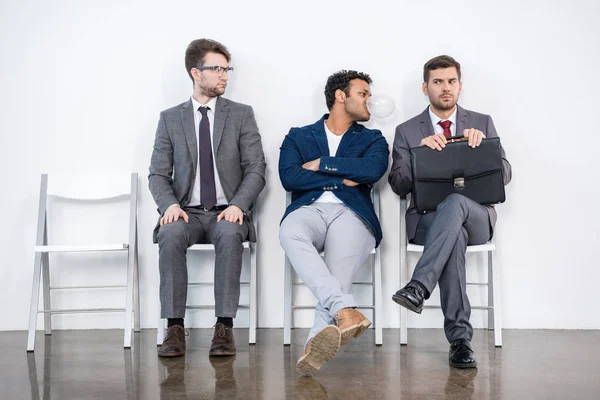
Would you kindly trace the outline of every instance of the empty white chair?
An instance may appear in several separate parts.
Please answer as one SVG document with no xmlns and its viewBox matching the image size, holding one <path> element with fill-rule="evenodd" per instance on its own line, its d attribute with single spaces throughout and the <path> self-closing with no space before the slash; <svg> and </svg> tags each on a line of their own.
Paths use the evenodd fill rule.
<svg viewBox="0 0 600 400">
<path fill-rule="evenodd" d="M 241 285 L 250 285 L 249 301 L 248 304 L 240 304 L 237 308 L 244 309 L 249 309 L 249 344 L 256 344 L 257 314 L 257 276 L 256 255 L 257 243 L 246 241 L 243 243 L 244 251 L 244 261 L 250 268 L 250 282 L 240 282 Z M 213 244 L 196 244 L 188 248 L 188 252 L 191 251 L 208 252 L 215 253 L 215 249 Z M 164 339 L 166 320 L 161 318 L 159 309 L 159 317 L 157 339 L 157 345 L 161 345 Z M 185 309 L 215 309 L 215 304 L 193 305 L 188 304 Z M 188 287 L 209 286 L 214 286 L 214 281 L 206 281 L 202 282 L 188 282 Z M 255 210 L 253 220 L 256 232 L 258 237 L 258 218 Z M 254 210 L 257 209 L 255 204 Z"/>
<path fill-rule="evenodd" d="M 125 312 L 124 347 L 131 348 L 131 333 L 133 321 L 135 331 L 140 331 L 139 302 L 139 281 L 137 235 L 137 197 L 138 177 L 137 173 L 132 173 L 129 180 L 123 179 L 123 185 L 118 189 L 120 182 L 112 181 L 103 186 L 98 179 L 89 178 L 83 187 L 74 188 L 72 184 L 67 188 L 60 188 L 51 181 L 50 185 L 47 173 L 41 176 L 36 243 L 34 247 L 35 257 L 28 332 L 27 351 L 34 351 L 38 314 L 43 312 L 45 331 L 47 335 L 51 334 L 51 315 L 56 314 Z M 129 230 L 127 243 L 87 244 L 82 245 L 48 244 L 48 199 L 53 197 L 77 203 L 87 204 L 91 202 L 129 200 Z M 49 253 L 83 252 L 115 252 L 126 252 L 128 256 L 126 265 L 127 271 L 126 285 L 118 286 L 103 286 L 99 285 L 79 286 L 57 286 L 51 285 L 50 276 Z M 87 290 L 108 288 L 125 288 L 125 304 L 123 308 L 91 308 L 51 309 L 51 290 L 83 289 Z M 43 294 L 43 310 L 38 309 L 40 286 Z"/>
<path fill-rule="evenodd" d="M 381 279 L 381 261 L 380 254 L 381 246 L 372 250 L 371 255 L 373 271 L 371 281 L 357 281 L 352 283 L 355 285 L 367 285 L 372 286 L 372 295 L 373 299 L 371 305 L 359 305 L 357 309 L 372 309 L 374 316 L 375 341 L 376 345 L 383 345 L 382 336 Z M 286 255 L 285 260 L 284 283 L 284 345 L 290 345 L 291 341 L 291 330 L 293 327 L 293 311 L 299 309 L 314 309 L 315 306 L 303 305 L 294 305 L 294 293 L 293 286 L 304 284 L 295 280 L 295 274 L 290 261 Z M 375 184 L 372 191 L 372 198 L 376 215 L 379 219 L 380 211 L 380 204 L 378 186 Z M 286 206 L 291 203 L 291 193 L 287 191 Z"/>
<path fill-rule="evenodd" d="M 487 286 L 488 300 L 488 306 L 472 306 L 471 309 L 482 309 L 488 311 L 488 329 L 494 329 L 495 346 L 502 347 L 501 318 L 501 308 L 499 267 L 496 257 L 496 246 L 494 236 L 491 241 L 482 245 L 467 246 L 467 253 L 487 252 L 487 257 L 488 277 L 487 282 L 467 282 L 467 285 L 482 286 Z M 407 252 L 422 253 L 424 246 L 408 243 L 405 217 L 407 209 L 407 205 L 410 197 L 405 198 L 400 198 L 400 255 L 399 259 L 400 281 L 400 288 L 403 288 L 408 282 L 408 274 L 409 270 Z M 402 346 L 408 344 L 407 335 L 407 309 L 400 306 L 400 342 Z M 440 308 L 440 306 L 434 305 L 426 305 L 423 309 Z"/>
</svg>

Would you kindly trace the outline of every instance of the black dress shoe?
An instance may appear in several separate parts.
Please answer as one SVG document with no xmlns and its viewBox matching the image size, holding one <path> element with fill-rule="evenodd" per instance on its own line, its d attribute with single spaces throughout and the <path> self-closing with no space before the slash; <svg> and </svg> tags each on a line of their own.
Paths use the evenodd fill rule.
<svg viewBox="0 0 600 400">
<path fill-rule="evenodd" d="M 399 290 L 393 295 L 392 300 L 398 304 L 412 311 L 420 314 L 422 312 L 425 293 L 423 289 L 420 284 L 414 281 L 411 281 L 403 288 Z"/>
<path fill-rule="evenodd" d="M 459 339 L 452 342 L 450 346 L 449 355 L 449 365 L 456 368 L 472 368 L 478 366 L 472 349 L 471 342 L 467 339 Z"/>
</svg>

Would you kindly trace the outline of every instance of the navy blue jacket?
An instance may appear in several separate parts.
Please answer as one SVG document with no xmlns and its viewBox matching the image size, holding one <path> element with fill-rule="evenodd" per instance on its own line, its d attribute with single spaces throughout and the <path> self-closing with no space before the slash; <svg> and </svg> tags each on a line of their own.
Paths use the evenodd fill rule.
<svg viewBox="0 0 600 400">
<path fill-rule="evenodd" d="M 331 191 L 361 218 L 372 231 L 378 246 L 382 238 L 381 226 L 375 213 L 370 193 L 372 187 L 387 171 L 389 151 L 387 141 L 379 130 L 369 129 L 357 123 L 353 123 L 343 137 L 337 150 L 335 157 L 329 156 L 329 149 L 324 124 L 329 115 L 327 114 L 314 124 L 299 128 L 292 128 L 285 138 L 280 149 L 279 174 L 284 190 L 292 192 L 292 202 L 287 208 L 282 220 L 290 213 L 302 206 L 314 203 L 326 190 Z M 302 168 L 302 164 L 320 158 L 319 171 L 310 171 Z M 354 187 L 345 186 L 342 182 L 344 178 L 360 183 Z"/>
</svg>

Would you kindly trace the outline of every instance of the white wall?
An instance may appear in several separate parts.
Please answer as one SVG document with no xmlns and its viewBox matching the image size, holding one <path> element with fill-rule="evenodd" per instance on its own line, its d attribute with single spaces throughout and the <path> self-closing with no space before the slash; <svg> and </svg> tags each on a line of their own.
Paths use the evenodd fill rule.
<svg viewBox="0 0 600 400">
<path fill-rule="evenodd" d="M 600 280 L 598 226 L 600 221 L 597 156 L 600 143 L 596 112 L 600 87 L 597 72 L 600 61 L 600 30 L 596 20 L 600 12 L 597 1 L 503 1 L 493 5 L 478 1 L 330 1 L 305 1 L 293 4 L 271 1 L 178 2 L 138 1 L 4 1 L 0 6 L 0 169 L 3 173 L 0 207 L 3 211 L 0 233 L 0 330 L 27 329 L 40 172 L 79 172 L 92 177 L 99 174 L 140 172 L 139 213 L 143 327 L 155 327 L 158 298 L 157 249 L 151 244 L 151 232 L 157 216 L 146 178 L 159 111 L 186 100 L 192 91 L 183 63 L 184 49 L 193 38 L 208 37 L 224 42 L 233 54 L 236 69 L 226 96 L 254 106 L 268 163 L 267 187 L 262 196 L 259 286 L 259 327 L 282 327 L 283 253 L 277 241 L 278 222 L 284 210 L 284 193 L 277 174 L 278 147 L 289 128 L 314 122 L 326 111 L 322 91 L 327 76 L 338 69 L 358 69 L 372 74 L 374 91 L 393 95 L 397 106 L 392 117 L 367 124 L 381 129 L 391 145 L 396 125 L 422 111 L 428 102 L 420 92 L 422 65 L 429 58 L 447 52 L 463 64 L 462 106 L 492 115 L 514 171 L 505 204 L 499 207 L 500 221 L 497 228 L 503 287 L 503 320 L 506 328 L 600 329 L 597 284 Z M 382 184 L 384 309 L 385 327 L 399 327 L 398 306 L 389 299 L 398 288 L 398 201 L 384 179 Z M 86 264 L 79 255 L 52 259 L 66 262 L 65 270 L 53 269 L 61 281 L 78 281 L 75 264 L 86 268 L 82 278 L 109 280 L 120 276 L 116 263 L 124 260 L 115 255 L 94 258 Z M 54 316 L 57 328 L 96 328 L 124 326 L 121 315 Z M 117 225 L 118 217 L 107 217 L 103 210 L 78 217 L 55 218 L 61 227 L 70 220 Z M 431 311 L 419 317 L 411 316 L 410 326 L 442 326 L 439 314 Z M 93 301 L 80 294 L 56 295 L 58 306 L 81 306 Z M 195 323 L 206 326 L 214 323 L 209 313 Z M 473 292 L 473 303 L 478 303 L 485 293 Z M 481 326 L 483 317 L 474 312 L 475 326 Z M 110 292 L 110 301 L 119 302 L 118 292 Z M 71 233 L 70 240 L 83 240 L 79 234 Z M 471 273 L 484 274 L 475 267 Z"/>
</svg>

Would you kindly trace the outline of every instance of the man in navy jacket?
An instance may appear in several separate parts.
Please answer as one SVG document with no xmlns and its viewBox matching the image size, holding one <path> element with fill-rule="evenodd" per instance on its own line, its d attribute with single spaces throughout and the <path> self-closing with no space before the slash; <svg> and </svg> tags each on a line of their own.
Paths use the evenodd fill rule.
<svg viewBox="0 0 600 400">
<path fill-rule="evenodd" d="M 292 128 L 284 140 L 280 150 L 279 169 L 280 178 L 285 190 L 292 192 L 292 201 L 282 219 L 279 236 L 281 244 L 297 273 L 318 300 L 313 327 L 309 334 L 303 354 L 296 364 L 298 372 L 311 376 L 336 354 L 340 346 L 357 337 L 372 324 L 356 308 L 356 302 L 350 293 L 355 273 L 382 238 L 381 228 L 370 197 L 371 188 L 387 170 L 389 151 L 387 142 L 379 130 L 367 129 L 356 121 L 369 121 L 370 114 L 365 103 L 371 95 L 369 87 L 371 80 L 368 74 L 343 70 L 329 76 L 325 89 L 326 104 L 330 112 L 314 124 L 299 128 Z M 319 254 L 322 250 L 325 254 L 324 261 Z"/>
</svg>

